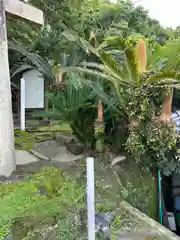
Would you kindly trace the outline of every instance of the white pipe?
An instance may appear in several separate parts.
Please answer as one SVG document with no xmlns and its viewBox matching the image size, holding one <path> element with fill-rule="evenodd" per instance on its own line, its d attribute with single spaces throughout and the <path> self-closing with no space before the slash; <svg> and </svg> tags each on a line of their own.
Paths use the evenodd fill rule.
<svg viewBox="0 0 180 240">
<path fill-rule="evenodd" d="M 21 78 L 20 85 L 20 101 L 21 105 L 20 103 L 21 120 L 20 122 L 21 126 L 21 131 L 25 131 L 25 82 L 24 78 Z"/>
<path fill-rule="evenodd" d="M 91 157 L 87 157 L 86 162 L 87 160 L 87 204 L 88 222 L 88 240 L 95 240 L 95 192 L 94 187 L 95 189 L 94 178 L 94 158 Z"/>
</svg>

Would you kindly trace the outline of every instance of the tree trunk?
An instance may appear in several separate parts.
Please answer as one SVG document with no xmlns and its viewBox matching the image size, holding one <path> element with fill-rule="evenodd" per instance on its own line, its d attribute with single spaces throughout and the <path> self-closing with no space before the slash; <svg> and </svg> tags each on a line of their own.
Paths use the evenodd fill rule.
<svg viewBox="0 0 180 240">
<path fill-rule="evenodd" d="M 160 117 L 160 121 L 164 123 L 169 123 L 171 121 L 172 107 L 172 90 L 170 90 L 166 93 L 165 97 L 162 110 L 162 113 Z"/>
<path fill-rule="evenodd" d="M 11 175 L 12 171 L 15 170 L 15 165 L 14 142 L 14 137 L 13 124 L 11 94 L 10 76 L 9 72 L 8 53 L 6 27 L 5 13 L 3 0 L 0 0 L 0 175 L 8 176 Z"/>
</svg>

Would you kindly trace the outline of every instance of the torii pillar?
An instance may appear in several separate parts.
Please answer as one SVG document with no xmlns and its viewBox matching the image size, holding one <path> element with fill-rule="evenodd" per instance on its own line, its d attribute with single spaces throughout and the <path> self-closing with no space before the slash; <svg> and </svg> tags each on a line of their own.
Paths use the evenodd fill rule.
<svg viewBox="0 0 180 240">
<path fill-rule="evenodd" d="M 11 92 L 10 75 L 9 71 L 8 52 L 7 34 L 6 27 L 6 12 L 25 19 L 38 24 L 43 25 L 44 23 L 43 12 L 40 10 L 18 0 L 0 0 L 0 175 L 7 176 L 11 175 L 12 171 L 15 170 L 16 166 L 14 146 L 14 131 L 13 124 Z"/>
</svg>

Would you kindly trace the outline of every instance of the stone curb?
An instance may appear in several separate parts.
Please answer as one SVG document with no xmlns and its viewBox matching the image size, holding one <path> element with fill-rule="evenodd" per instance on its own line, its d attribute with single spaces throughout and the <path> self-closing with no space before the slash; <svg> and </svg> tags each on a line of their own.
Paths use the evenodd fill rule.
<svg viewBox="0 0 180 240">
<path fill-rule="evenodd" d="M 118 156 L 112 159 L 114 160 L 112 160 L 111 165 L 112 167 L 117 164 L 127 159 L 126 158 L 125 156 Z"/>
<path fill-rule="evenodd" d="M 28 150 L 28 152 L 36 157 L 41 160 L 49 161 L 52 160 L 48 158 L 42 154 L 32 149 Z"/>
<path fill-rule="evenodd" d="M 133 207 L 129 204 L 127 202 L 123 201 L 124 202 L 120 202 L 119 205 L 120 209 L 124 211 L 127 215 L 134 218 L 135 219 L 139 220 L 139 222 L 145 223 L 146 226 L 151 230 L 151 229 L 161 237 L 165 240 L 165 239 L 172 240 L 176 240 L 180 239 L 180 238 L 168 229 L 163 226 L 143 213 L 141 212 L 137 209 Z"/>
</svg>

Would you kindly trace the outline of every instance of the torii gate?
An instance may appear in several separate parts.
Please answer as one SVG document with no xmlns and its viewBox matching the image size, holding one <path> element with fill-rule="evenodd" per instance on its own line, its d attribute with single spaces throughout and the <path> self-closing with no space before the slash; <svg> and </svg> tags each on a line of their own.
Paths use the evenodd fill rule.
<svg viewBox="0 0 180 240">
<path fill-rule="evenodd" d="M 12 112 L 11 93 L 11 89 L 9 69 L 8 54 L 7 34 L 6 27 L 6 16 L 5 12 L 9 13 L 41 25 L 45 24 L 44 23 L 43 12 L 40 10 L 18 0 L 0 0 L 0 175 L 9 176 L 16 167 L 15 159 L 14 144 L 14 136 L 13 121 Z"/>
</svg>

